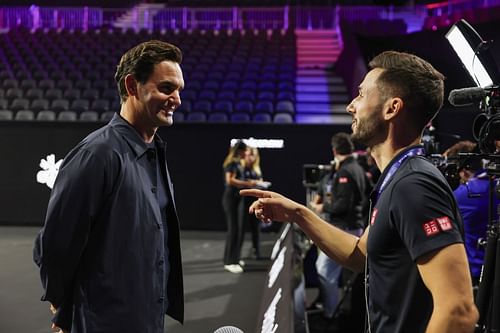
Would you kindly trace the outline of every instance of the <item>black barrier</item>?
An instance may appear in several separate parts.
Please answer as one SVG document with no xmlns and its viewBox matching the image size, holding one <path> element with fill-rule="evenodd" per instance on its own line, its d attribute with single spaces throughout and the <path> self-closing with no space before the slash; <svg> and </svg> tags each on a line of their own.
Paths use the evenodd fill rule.
<svg viewBox="0 0 500 333">
<path fill-rule="evenodd" d="M 196 230 L 225 230 L 225 225 L 221 203 L 223 188 L 222 162 L 227 152 L 231 138 L 284 139 L 284 149 L 260 149 L 264 178 L 273 182 L 273 188 L 296 200 L 304 202 L 304 193 L 302 185 L 302 165 L 309 163 L 328 163 L 331 158 L 330 137 L 338 131 L 349 131 L 347 127 L 328 125 L 261 124 L 192 124 L 180 123 L 168 128 L 161 128 L 159 134 L 167 143 L 167 157 L 174 184 L 177 204 L 181 222 L 181 228 Z M 27 122 L 1 121 L 0 126 L 0 150 L 2 157 L 0 164 L 0 224 L 27 225 L 42 225 L 50 192 L 46 184 L 37 183 L 37 173 L 44 170 L 39 166 L 42 159 L 53 153 L 55 162 L 61 159 L 82 139 L 89 133 L 102 125 L 97 123 Z"/>
<path fill-rule="evenodd" d="M 273 259 L 266 283 L 259 312 L 259 324 L 257 327 L 257 332 L 268 333 L 303 333 L 307 332 L 307 325 L 305 311 L 305 285 L 303 277 L 302 258 L 302 241 L 301 232 L 291 224 L 285 224 L 277 241 L 272 252 L 271 259 Z"/>
<path fill-rule="evenodd" d="M 266 124 L 200 124 L 176 123 L 172 127 L 160 129 L 159 134 L 167 143 L 167 157 L 175 188 L 176 200 L 181 221 L 181 228 L 195 230 L 226 230 L 221 204 L 223 185 L 222 162 L 227 152 L 230 138 L 284 139 L 284 149 L 260 149 L 262 166 L 265 179 L 271 181 L 274 189 L 300 202 L 305 202 L 303 183 L 303 164 L 328 164 L 332 158 L 330 142 L 332 135 L 339 131 L 350 132 L 350 128 L 344 125 Z M 45 185 L 37 183 L 36 179 L 41 159 L 45 159 L 53 153 L 56 161 L 62 158 L 82 139 L 92 131 L 103 125 L 96 123 L 85 123 L 0 121 L 0 224 L 27 225 L 42 225 L 50 192 L 49 188 Z M 474 113 L 442 110 L 436 119 L 436 126 L 442 124 L 440 131 L 448 133 L 470 133 L 469 129 L 462 128 L 469 124 Z M 449 146 L 450 142 L 442 144 L 442 148 Z"/>
</svg>

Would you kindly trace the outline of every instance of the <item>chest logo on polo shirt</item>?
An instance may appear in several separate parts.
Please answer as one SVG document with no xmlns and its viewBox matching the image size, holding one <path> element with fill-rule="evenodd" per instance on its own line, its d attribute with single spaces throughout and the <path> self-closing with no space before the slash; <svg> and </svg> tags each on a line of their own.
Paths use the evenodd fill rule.
<svg viewBox="0 0 500 333">
<path fill-rule="evenodd" d="M 374 208 L 372 214 L 370 221 L 370 225 L 373 225 L 375 221 L 376 217 L 378 213 L 378 209 L 376 208 Z"/>
<path fill-rule="evenodd" d="M 340 177 L 339 179 L 339 183 L 342 184 L 348 183 L 349 181 L 347 177 Z"/>
<path fill-rule="evenodd" d="M 444 216 L 429 221 L 423 224 L 422 226 L 425 233 L 427 237 L 434 235 L 442 231 L 452 230 L 452 224 L 450 218 L 446 216 Z"/>
</svg>

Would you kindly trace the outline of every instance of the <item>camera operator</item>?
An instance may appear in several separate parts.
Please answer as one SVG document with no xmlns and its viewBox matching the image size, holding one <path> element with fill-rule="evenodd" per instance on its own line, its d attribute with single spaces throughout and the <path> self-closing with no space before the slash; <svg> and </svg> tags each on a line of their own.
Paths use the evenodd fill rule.
<svg viewBox="0 0 500 333">
<path fill-rule="evenodd" d="M 475 290 L 478 285 L 485 254 L 485 249 L 477 243 L 482 239 L 486 239 L 486 235 L 488 222 L 489 202 L 489 178 L 485 170 L 482 166 L 482 160 L 478 157 L 469 157 L 464 161 L 460 162 L 457 170 L 460 177 L 461 185 L 454 192 L 463 220 L 464 225 L 465 245 L 473 285 Z M 448 149 L 443 155 L 449 159 L 458 158 L 460 153 L 470 153 L 476 150 L 476 144 L 469 141 L 460 141 Z M 495 196 L 495 208 L 500 202 Z M 497 219 L 496 213 L 493 219 Z"/>
<path fill-rule="evenodd" d="M 322 178 L 319 184 L 317 194 L 310 203 L 310 207 L 318 214 L 322 216 L 331 224 L 356 236 L 360 236 L 363 232 L 365 217 L 364 209 L 368 200 L 366 193 L 367 182 L 365 172 L 353 156 L 354 146 L 348 133 L 337 133 L 332 138 L 332 148 L 335 164 L 331 171 Z M 320 287 L 320 294 L 323 299 L 323 316 L 327 319 L 332 319 L 338 305 L 340 296 L 339 281 L 342 271 L 342 267 L 327 256 L 324 252 L 320 251 L 316 263 Z"/>
</svg>

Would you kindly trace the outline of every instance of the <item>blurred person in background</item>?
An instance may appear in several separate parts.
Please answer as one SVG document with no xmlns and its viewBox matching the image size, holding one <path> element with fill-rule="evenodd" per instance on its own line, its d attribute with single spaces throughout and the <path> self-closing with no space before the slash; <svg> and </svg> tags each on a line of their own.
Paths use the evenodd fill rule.
<svg viewBox="0 0 500 333">
<path fill-rule="evenodd" d="M 454 191 L 455 196 L 464 222 L 465 246 L 472 280 L 474 287 L 477 288 L 480 278 L 482 267 L 484 262 L 485 250 L 484 245 L 480 245 L 481 240 L 485 241 L 487 237 L 487 227 L 491 219 L 498 220 L 498 212 L 497 208 L 500 203 L 498 197 L 494 194 L 493 203 L 493 210 L 489 208 L 490 199 L 489 195 L 490 189 L 490 178 L 483 167 L 483 160 L 477 156 L 473 157 L 459 157 L 459 153 L 473 153 L 478 152 L 476 144 L 470 141 L 460 141 L 446 150 L 443 154 L 451 164 L 452 161 L 458 165 L 457 169 L 460 179 L 460 184 Z"/>
<path fill-rule="evenodd" d="M 334 135 L 331 140 L 332 150 L 335 162 L 331 171 L 320 180 L 317 193 L 310 204 L 311 208 L 319 215 L 324 217 L 326 221 L 338 228 L 358 237 L 361 235 L 366 224 L 365 220 L 366 216 L 364 209 L 368 200 L 366 191 L 367 183 L 365 172 L 353 155 L 354 145 L 349 134 L 340 132 Z M 318 274 L 324 319 L 332 319 L 338 306 L 341 295 L 339 284 L 343 267 L 331 259 L 322 251 L 318 249 L 318 257 L 316 261 L 316 267 Z"/>
<path fill-rule="evenodd" d="M 121 101 L 121 109 L 108 124 L 92 133 L 71 150 L 62 163 L 50 197 L 44 226 L 35 241 L 34 259 L 39 267 L 44 293 L 42 300 L 50 302 L 54 316 L 52 320 L 54 329 L 61 328 L 64 332 L 79 333 L 97 332 L 118 333 L 164 333 L 165 313 L 182 323 L 184 314 L 184 303 L 179 226 L 172 184 L 166 162 L 166 144 L 156 133 L 159 127 L 173 125 L 173 114 L 181 103 L 180 92 L 185 86 L 180 65 L 183 53 L 175 46 L 162 41 L 151 40 L 131 48 L 121 57 L 115 76 Z"/>
<path fill-rule="evenodd" d="M 239 190 L 243 188 L 254 188 L 258 181 L 254 179 L 250 179 L 246 180 L 244 175 L 245 167 L 245 156 L 249 154 L 250 148 L 242 141 L 238 141 L 234 146 L 230 147 L 229 152 L 225 158 L 223 163 L 224 181 L 225 186 L 222 200 L 222 204 L 226 220 L 227 228 L 226 240 L 224 254 L 224 269 L 232 273 L 242 273 L 244 264 L 241 260 L 241 250 L 244 238 L 245 223 L 248 219 L 245 204 L 245 200 L 239 194 Z"/>
<path fill-rule="evenodd" d="M 260 156 L 258 148 L 250 147 L 245 151 L 243 178 L 246 180 L 256 180 L 255 188 L 259 188 L 264 189 L 269 187 L 271 183 L 263 180 L 263 177 L 260 164 Z M 252 255 L 254 259 L 262 259 L 260 244 L 260 230 L 261 222 L 253 215 L 247 214 L 249 208 L 253 200 L 247 197 L 244 197 L 244 215 L 250 226 L 252 245 Z M 248 224 L 245 222 L 244 226 Z"/>
</svg>

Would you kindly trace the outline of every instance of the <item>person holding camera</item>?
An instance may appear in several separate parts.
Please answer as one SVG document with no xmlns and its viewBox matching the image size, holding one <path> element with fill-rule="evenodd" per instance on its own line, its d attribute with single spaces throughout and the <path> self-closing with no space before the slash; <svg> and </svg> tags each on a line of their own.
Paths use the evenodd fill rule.
<svg viewBox="0 0 500 333">
<path fill-rule="evenodd" d="M 459 153 L 472 153 L 477 151 L 477 145 L 470 141 L 460 141 L 446 150 L 443 154 L 449 161 L 456 159 L 458 163 L 457 172 L 460 178 L 460 184 L 454 191 L 455 196 L 464 222 L 464 228 L 465 246 L 474 288 L 478 287 L 485 256 L 485 248 L 479 244 L 481 239 L 485 241 L 487 237 L 487 229 L 488 223 L 491 219 L 498 220 L 497 208 L 500 203 L 500 201 L 495 195 L 493 199 L 493 216 L 489 217 L 490 211 L 489 206 L 490 178 L 486 172 L 482 165 L 483 161 L 480 157 L 476 156 L 460 158 Z"/>
<path fill-rule="evenodd" d="M 420 144 L 423 129 L 435 116 L 443 104 L 444 94 L 444 77 L 431 64 L 412 54 L 387 50 L 375 57 L 369 64 L 370 70 L 359 87 L 359 93 L 346 108 L 352 116 L 352 139 L 371 148 L 371 153 L 382 174 L 370 198 L 371 204 L 369 224 L 360 238 L 324 221 L 310 209 L 275 192 L 255 190 L 241 190 L 240 195 L 258 197 L 249 210 L 263 221 L 278 221 L 296 223 L 328 256 L 342 265 L 365 274 L 367 295 L 368 332 L 379 333 L 469 333 L 473 331 L 479 316 L 474 302 L 471 279 L 462 234 L 462 220 L 452 191 L 440 171 L 422 155 L 426 154 Z"/>
<path fill-rule="evenodd" d="M 331 141 L 335 164 L 331 171 L 322 178 L 318 186 L 318 191 L 309 206 L 327 221 L 333 225 L 353 235 L 360 236 L 365 226 L 365 214 L 364 209 L 367 199 L 366 190 L 367 186 L 365 172 L 353 156 L 354 146 L 349 134 L 340 132 L 333 136 Z M 338 264 L 327 256 L 323 251 L 319 251 L 316 266 L 319 281 L 320 293 L 323 304 L 323 316 L 328 319 L 332 318 L 339 304 L 340 291 L 339 282 L 342 271 L 342 266 Z"/>
</svg>

